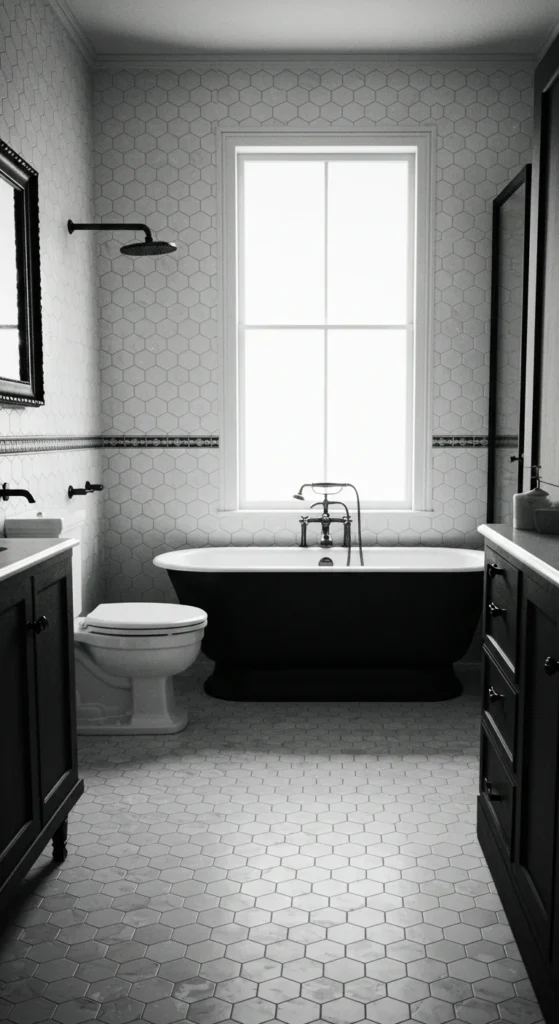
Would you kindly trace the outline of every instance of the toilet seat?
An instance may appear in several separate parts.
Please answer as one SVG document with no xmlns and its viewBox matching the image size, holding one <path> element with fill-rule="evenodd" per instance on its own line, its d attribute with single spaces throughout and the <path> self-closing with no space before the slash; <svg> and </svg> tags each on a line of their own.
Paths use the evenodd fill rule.
<svg viewBox="0 0 559 1024">
<path fill-rule="evenodd" d="M 204 631 L 204 625 L 181 631 L 177 630 L 168 632 L 115 633 L 90 630 L 81 627 L 81 619 L 75 622 L 74 641 L 89 647 L 103 648 L 107 650 L 116 649 L 135 651 L 139 650 L 154 651 L 175 648 L 186 648 L 200 641 Z"/>
<path fill-rule="evenodd" d="M 79 631 L 85 641 L 85 636 L 126 637 L 160 637 L 181 636 L 204 628 L 207 623 L 207 614 L 201 609 L 193 606 L 146 602 L 122 602 L 110 604 L 101 604 L 79 622 Z"/>
</svg>

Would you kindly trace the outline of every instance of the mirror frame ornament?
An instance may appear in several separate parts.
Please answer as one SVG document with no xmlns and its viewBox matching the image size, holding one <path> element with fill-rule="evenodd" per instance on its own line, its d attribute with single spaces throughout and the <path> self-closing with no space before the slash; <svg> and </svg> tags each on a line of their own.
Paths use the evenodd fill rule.
<svg viewBox="0 0 559 1024">
<path fill-rule="evenodd" d="M 0 405 L 17 406 L 38 406 L 44 404 L 43 358 L 41 300 L 39 214 L 38 173 L 5 143 L 0 138 L 0 176 L 12 186 L 18 198 L 16 202 L 16 257 L 18 265 L 18 322 L 20 330 L 20 381 L 0 377 Z"/>
</svg>

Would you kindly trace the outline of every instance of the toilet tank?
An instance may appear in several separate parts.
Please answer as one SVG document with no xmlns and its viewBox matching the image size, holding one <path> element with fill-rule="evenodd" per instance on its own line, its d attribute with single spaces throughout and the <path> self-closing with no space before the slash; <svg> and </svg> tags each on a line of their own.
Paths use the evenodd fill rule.
<svg viewBox="0 0 559 1024">
<path fill-rule="evenodd" d="M 81 543 L 85 520 L 85 509 L 70 510 L 66 509 L 41 509 L 31 513 L 27 511 L 11 516 L 6 516 L 4 526 L 6 537 L 35 538 L 47 539 L 52 538 L 68 539 L 75 538 L 80 542 L 78 547 L 73 549 L 72 557 L 73 608 L 74 619 L 81 614 L 83 597 L 82 586 L 82 552 Z"/>
</svg>

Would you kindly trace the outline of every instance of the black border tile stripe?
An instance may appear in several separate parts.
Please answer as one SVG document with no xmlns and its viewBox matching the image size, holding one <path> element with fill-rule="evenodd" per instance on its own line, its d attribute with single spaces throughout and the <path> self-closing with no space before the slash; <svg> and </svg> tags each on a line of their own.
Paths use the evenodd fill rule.
<svg viewBox="0 0 559 1024">
<path fill-rule="evenodd" d="M 0 456 L 7 455 L 88 449 L 168 448 L 219 449 L 219 437 L 214 435 L 62 435 L 60 436 L 41 436 L 0 437 Z M 435 435 L 432 439 L 432 448 L 488 448 L 488 439 L 486 435 L 461 434 L 462 435 Z M 498 438 L 498 447 L 513 446 L 517 443 L 517 439 L 512 437 Z"/>
<path fill-rule="evenodd" d="M 123 436 L 114 435 L 109 437 L 102 437 L 102 448 L 109 448 L 215 448 L 219 448 L 219 437 L 214 435 L 210 436 L 196 435 L 174 436 Z"/>
<path fill-rule="evenodd" d="M 462 435 L 437 435 L 433 436 L 432 443 L 433 448 L 488 448 L 488 437 L 485 435 L 478 435 L 464 434 Z"/>
<path fill-rule="evenodd" d="M 88 449 L 123 448 L 219 448 L 219 438 L 214 435 L 159 436 L 155 435 L 144 436 L 118 435 L 78 435 L 74 436 L 16 437 L 0 437 L 0 455 L 7 455 Z"/>
</svg>

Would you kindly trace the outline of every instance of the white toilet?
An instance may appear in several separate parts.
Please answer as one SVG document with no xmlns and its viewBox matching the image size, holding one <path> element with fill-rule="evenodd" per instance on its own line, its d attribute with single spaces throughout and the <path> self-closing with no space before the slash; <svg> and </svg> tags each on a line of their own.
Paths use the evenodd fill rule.
<svg viewBox="0 0 559 1024">
<path fill-rule="evenodd" d="M 192 606 L 142 602 L 101 604 L 85 617 L 81 617 L 82 597 L 81 551 L 78 546 L 73 553 L 73 581 L 77 720 L 78 734 L 157 734 L 178 732 L 186 726 L 189 715 L 175 706 L 173 677 L 191 666 L 199 654 L 207 618 L 203 610 Z M 25 514 L 5 518 L 6 536 L 72 537 L 81 540 L 86 510 L 71 511 Z"/>
</svg>

